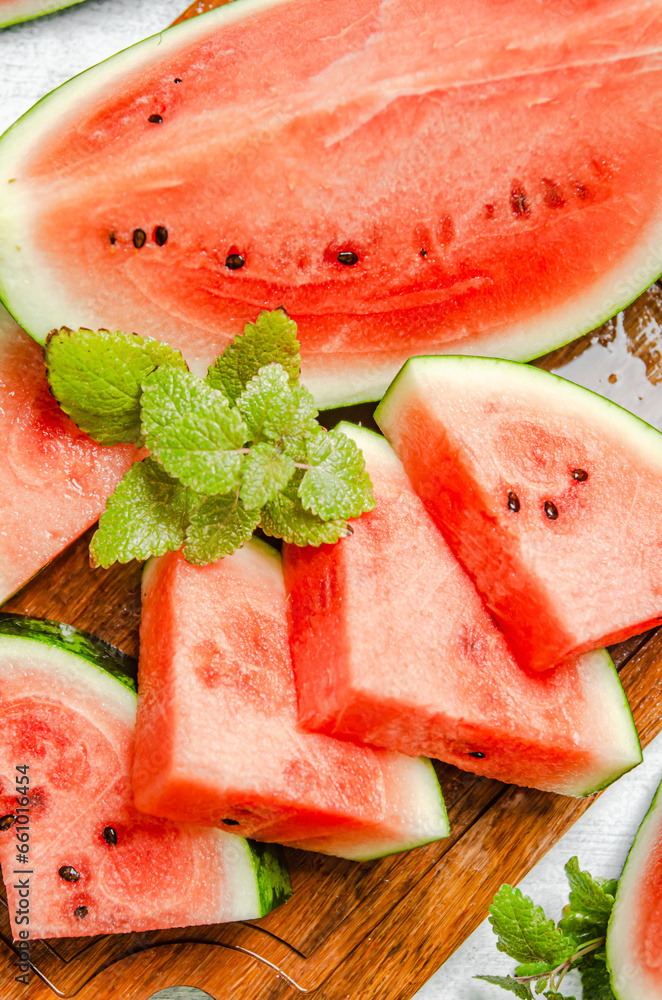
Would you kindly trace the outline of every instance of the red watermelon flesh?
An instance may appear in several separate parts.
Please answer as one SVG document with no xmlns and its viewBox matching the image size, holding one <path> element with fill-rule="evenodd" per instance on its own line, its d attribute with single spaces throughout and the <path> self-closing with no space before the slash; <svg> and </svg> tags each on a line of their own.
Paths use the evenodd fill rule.
<svg viewBox="0 0 662 1000">
<path fill-rule="evenodd" d="M 545 670 L 580 653 L 628 638 L 662 621 L 662 437 L 658 431 L 606 399 L 539 369 L 511 362 L 476 358 L 412 358 L 398 376 L 376 412 L 376 419 L 402 461 L 412 483 L 499 622 L 518 660 L 534 670 Z"/>
<path fill-rule="evenodd" d="M 424 754 L 503 781 L 573 795 L 585 795 L 609 783 L 641 761 L 641 751 L 627 701 L 607 652 L 591 653 L 570 666 L 541 674 L 527 673 L 515 662 L 498 628 L 413 489 L 398 459 L 382 437 L 349 424 L 339 425 L 362 449 L 378 503 L 373 511 L 352 522 L 353 535 L 334 545 L 311 547 L 284 546 L 284 567 L 292 623 L 291 640 L 301 723 L 313 730 L 414 755 Z"/>
<path fill-rule="evenodd" d="M 321 4 L 316 0 L 243 0 L 171 28 L 77 77 L 35 106 L 3 139 L 0 149 L 0 291 L 14 315 L 39 340 L 56 325 L 119 328 L 163 338 L 180 347 L 198 373 L 259 310 L 284 304 L 300 326 L 305 380 L 322 406 L 380 396 L 404 359 L 413 354 L 443 352 L 532 357 L 595 326 L 646 287 L 661 271 L 662 136 L 653 126 L 662 79 L 662 1 L 580 0 L 569 7 L 530 0 L 469 0 L 420 6 L 405 0 L 360 0 Z"/>
<path fill-rule="evenodd" d="M 141 629 L 140 696 L 134 782 L 136 801 L 140 810 L 169 818 L 216 825 L 248 836 L 357 859 L 391 853 L 448 835 L 448 826 L 440 790 L 430 762 L 353 745 L 299 729 L 287 629 L 286 600 L 279 553 L 255 539 L 229 557 L 200 568 L 186 563 L 181 554 L 168 554 L 150 562 L 145 574 Z"/>
<path fill-rule="evenodd" d="M 136 457 L 134 446 L 102 447 L 83 434 L 60 409 L 49 391 L 41 351 L 0 307 L 0 437 L 2 456 L 0 460 L 0 604 L 92 524 L 104 509 L 107 498 Z"/>
<path fill-rule="evenodd" d="M 82 2 L 82 0 L 0 0 L 0 28 L 47 14 L 66 7 Z"/>
<path fill-rule="evenodd" d="M 659 787 L 640 828 L 628 856 L 618 887 L 607 934 L 607 961 L 615 1000 L 659 1000 L 662 995 L 662 951 L 660 945 L 662 938 L 662 791 Z"/>
<path fill-rule="evenodd" d="M 70 627 L 37 620 L 0 615 L 0 858 L 8 899 L 9 913 L 15 939 L 24 925 L 21 887 L 28 888 L 30 938 L 91 935 L 144 930 L 258 917 L 284 898 L 282 894 L 266 906 L 258 866 L 246 841 L 215 830 L 178 824 L 139 814 L 134 806 L 129 773 L 134 750 L 136 693 L 121 672 L 130 659 Z M 19 862 L 24 830 L 28 830 L 28 864 Z M 16 796 L 27 789 L 27 801 Z"/>
</svg>

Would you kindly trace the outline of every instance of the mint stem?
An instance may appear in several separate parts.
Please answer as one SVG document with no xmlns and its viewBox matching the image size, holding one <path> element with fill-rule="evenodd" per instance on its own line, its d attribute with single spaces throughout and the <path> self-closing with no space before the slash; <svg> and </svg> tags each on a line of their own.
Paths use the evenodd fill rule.
<svg viewBox="0 0 662 1000">
<path fill-rule="evenodd" d="M 546 973 L 540 973 L 526 977 L 513 977 L 517 983 L 526 984 L 540 979 L 549 977 L 550 983 L 554 989 L 558 989 L 562 980 L 570 969 L 574 962 L 605 944 L 606 938 L 604 937 L 594 939 L 586 943 L 583 948 L 576 952 L 558 966 Z M 558 981 L 554 985 L 551 980 L 558 972 L 560 975 Z"/>
</svg>

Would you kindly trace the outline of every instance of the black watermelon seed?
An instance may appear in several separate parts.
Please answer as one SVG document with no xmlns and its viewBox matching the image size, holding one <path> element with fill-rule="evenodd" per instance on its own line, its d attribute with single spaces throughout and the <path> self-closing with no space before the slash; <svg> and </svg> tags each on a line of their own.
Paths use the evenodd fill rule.
<svg viewBox="0 0 662 1000">
<path fill-rule="evenodd" d="M 88 908 L 82 905 L 77 907 L 74 911 L 74 916 L 79 919 L 85 918 L 88 914 Z"/>
<path fill-rule="evenodd" d="M 133 243 L 135 248 L 139 249 L 143 247 L 147 239 L 146 234 L 143 229 L 136 229 L 133 233 Z"/>
<path fill-rule="evenodd" d="M 157 226 L 154 232 L 154 240 L 158 246 L 163 246 L 167 242 L 168 236 L 168 232 L 166 228 L 162 226 Z"/>
<path fill-rule="evenodd" d="M 180 84 L 182 81 L 182 79 L 180 78 L 175 78 L 174 83 L 176 84 Z"/>
<path fill-rule="evenodd" d="M 422 258 L 427 258 L 428 256 L 428 251 L 422 248 L 423 249 L 420 249 L 419 253 Z"/>
<path fill-rule="evenodd" d="M 16 820 L 16 816 L 13 814 L 6 814 L 0 818 L 0 833 L 8 830 L 15 824 Z"/>
<path fill-rule="evenodd" d="M 163 117 L 157 113 L 150 115 L 148 120 L 150 123 L 159 124 L 163 122 Z"/>
<path fill-rule="evenodd" d="M 526 193 L 522 186 L 514 185 L 511 190 L 510 199 L 510 204 L 512 212 L 519 217 L 527 216 L 530 212 L 527 202 Z"/>
<path fill-rule="evenodd" d="M 106 843 L 112 846 L 116 846 L 118 841 L 117 833 L 113 828 L 109 826 L 103 830 L 103 837 Z"/>
<path fill-rule="evenodd" d="M 520 502 L 518 496 L 514 492 L 510 491 L 508 494 L 508 504 L 507 502 L 508 509 L 514 512 L 518 512 L 520 509 Z"/>
<path fill-rule="evenodd" d="M 115 233 L 110 233 L 109 240 L 112 246 L 116 243 L 116 238 Z"/>
<path fill-rule="evenodd" d="M 555 520 L 558 516 L 558 509 L 552 501 L 546 500 L 544 506 L 544 510 L 547 517 L 551 520 Z"/>
<path fill-rule="evenodd" d="M 59 874 L 62 879 L 69 882 L 76 882 L 79 880 L 80 876 L 77 870 L 71 866 L 67 865 L 59 868 Z"/>
<path fill-rule="evenodd" d="M 245 259 L 240 253 L 231 253 L 226 257 L 225 264 L 226 268 L 233 270 L 241 269 L 245 264 Z"/>
<path fill-rule="evenodd" d="M 227 818 L 222 820 L 222 824 L 230 826 L 239 825 L 239 821 L 234 820 L 234 819 Z"/>
<path fill-rule="evenodd" d="M 358 263 L 359 258 L 357 254 L 352 251 L 340 251 L 337 255 L 337 259 L 339 263 L 348 266 L 352 266 Z"/>
<path fill-rule="evenodd" d="M 477 759 L 484 759 L 486 755 L 482 752 L 478 751 L 474 751 L 467 754 L 470 756 Z"/>
<path fill-rule="evenodd" d="M 582 482 L 588 480 L 588 474 L 585 470 L 577 468 L 573 470 L 572 475 L 575 480 Z"/>
</svg>

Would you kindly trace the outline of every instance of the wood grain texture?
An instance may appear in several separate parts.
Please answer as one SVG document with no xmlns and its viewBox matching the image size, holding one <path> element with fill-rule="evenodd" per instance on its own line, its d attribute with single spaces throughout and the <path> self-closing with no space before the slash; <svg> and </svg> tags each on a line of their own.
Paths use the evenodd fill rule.
<svg viewBox="0 0 662 1000">
<path fill-rule="evenodd" d="M 32 957 L 36 972 L 28 988 L 17 982 L 5 902 L 0 898 L 0 996 L 5 1000 L 51 1000 L 56 995 L 87 1000 L 143 1000 L 172 985 L 194 985 L 220 1000 L 290 1000 L 310 992 L 322 1000 L 407 1000 L 484 918 L 493 894 L 503 881 L 518 882 L 593 802 L 596 796 L 581 800 L 507 786 L 440 764 L 438 768 L 452 823 L 452 835 L 446 841 L 363 865 L 296 851 L 287 851 L 295 893 L 291 902 L 259 921 L 213 927 L 33 943 Z M 135 565 L 92 571 L 88 561 L 89 531 L 4 606 L 7 611 L 53 618 L 90 631 L 136 656 L 140 605 L 140 567 Z M 662 634 L 650 632 L 613 649 L 644 745 L 662 729 Z M 651 383 L 659 382 L 661 366 L 659 292 L 652 290 L 632 305 L 622 317 L 633 362 L 642 357 Z M 551 370 L 582 356 L 590 369 L 592 353 L 612 342 L 614 323 L 537 362 Z M 327 412 L 328 426 L 345 417 L 371 425 L 373 404 Z M 179 21 L 221 5 L 221 0 L 196 0 Z"/>
</svg>

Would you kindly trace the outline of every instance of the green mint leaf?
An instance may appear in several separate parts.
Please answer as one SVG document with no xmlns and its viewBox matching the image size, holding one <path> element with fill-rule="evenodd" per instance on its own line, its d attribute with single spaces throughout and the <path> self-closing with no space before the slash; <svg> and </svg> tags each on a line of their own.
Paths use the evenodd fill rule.
<svg viewBox="0 0 662 1000">
<path fill-rule="evenodd" d="M 597 923 L 602 925 L 605 929 L 614 903 L 614 896 L 608 890 L 605 880 L 593 878 L 588 872 L 580 871 L 578 857 L 572 857 L 566 865 L 565 869 L 570 886 L 569 904 L 572 910 L 593 919 Z M 607 884 L 612 888 L 613 880 Z"/>
<path fill-rule="evenodd" d="M 544 993 L 544 997 L 548 1000 L 575 1000 L 575 997 L 569 997 L 565 995 L 552 990 Z"/>
<path fill-rule="evenodd" d="M 549 968 L 554 968 L 569 958 L 575 951 L 575 941 L 562 933 L 550 919 L 546 918 L 544 911 L 518 889 L 505 884 L 499 889 L 490 907 L 490 922 L 498 939 L 497 948 L 521 963 L 543 962 L 548 963 Z"/>
<path fill-rule="evenodd" d="M 223 395 L 190 373 L 163 367 L 153 372 L 144 382 L 141 404 L 142 425 L 149 451 L 164 467 L 169 474 L 200 493 L 216 494 L 229 492 L 239 486 L 243 456 L 240 452 L 249 434 L 239 412 L 231 406 Z"/>
<path fill-rule="evenodd" d="M 295 462 L 289 455 L 277 453 L 277 445 L 262 443 L 253 446 L 243 465 L 242 472 L 241 499 L 247 508 L 261 508 L 269 502 L 275 499 L 278 493 L 285 488 L 295 472 Z"/>
<path fill-rule="evenodd" d="M 299 492 L 300 499 L 306 509 L 324 519 L 356 517 L 376 506 L 370 478 L 366 470 L 362 453 L 354 441 L 336 429 L 326 434 L 315 435 L 308 440 L 307 455 L 309 469 L 304 475 Z"/>
<path fill-rule="evenodd" d="M 564 909 L 564 915 L 558 924 L 559 929 L 568 937 L 573 938 L 577 943 L 577 951 L 581 946 L 605 935 L 605 922 L 601 920 L 597 921 L 593 918 L 574 911 L 568 904 Z"/>
<path fill-rule="evenodd" d="M 106 568 L 115 562 L 125 563 L 133 559 L 142 560 L 171 551 L 179 550 L 184 541 L 189 516 L 201 498 L 174 479 L 153 459 L 147 458 L 130 468 L 109 498 L 90 546 L 90 554 L 94 565 Z"/>
<path fill-rule="evenodd" d="M 325 543 L 332 544 L 351 533 L 345 521 L 341 519 L 323 520 L 303 507 L 298 494 L 299 485 L 301 481 L 301 473 L 298 469 L 296 474 L 284 490 L 271 502 L 267 504 L 262 514 L 260 525 L 266 534 L 281 538 L 286 542 L 301 546 L 310 545 L 318 546 Z"/>
<path fill-rule="evenodd" d="M 120 442 L 141 443 L 140 411 L 141 386 L 144 379 L 161 364 L 184 370 L 188 368 L 181 354 L 166 344 L 133 334 L 82 329 L 74 332 L 65 327 L 50 334 L 43 350 L 51 389 L 61 408 L 72 418 L 79 428 L 103 445 L 112 445 Z"/>
<path fill-rule="evenodd" d="M 192 512 L 186 536 L 184 555 L 187 561 L 196 565 L 201 565 L 212 562 L 232 553 L 250 538 L 260 519 L 260 509 L 247 509 L 234 492 L 223 496 L 208 497 Z"/>
<path fill-rule="evenodd" d="M 296 323 L 290 319 L 284 309 L 277 309 L 271 312 L 265 311 L 260 314 L 255 324 L 247 323 L 243 334 L 237 335 L 208 371 L 207 380 L 210 385 L 224 392 L 231 402 L 235 402 L 253 377 L 257 375 L 261 368 L 273 362 L 280 364 L 287 374 L 290 386 L 294 387 L 298 383 L 300 372 L 299 346 Z"/>
<path fill-rule="evenodd" d="M 531 1000 L 533 994 L 530 985 L 519 983 L 510 976 L 497 976 L 479 975 L 474 978 L 499 986 L 503 989 L 515 994 L 521 1000 Z"/>
<path fill-rule="evenodd" d="M 606 963 L 605 948 L 587 955 L 580 960 L 579 965 L 584 1000 L 616 1000 L 612 989 L 610 978 Z"/>
<path fill-rule="evenodd" d="M 518 965 L 515 970 L 515 976 L 519 978 L 524 977 L 539 976 L 543 976 L 553 971 L 558 963 L 552 966 L 549 962 L 543 961 L 537 961 Z"/>
<path fill-rule="evenodd" d="M 279 441 L 286 436 L 295 437 L 308 433 L 316 427 L 317 410 L 311 394 L 303 387 L 291 387 L 287 372 L 280 364 L 274 363 L 261 368 L 258 374 L 252 378 L 236 401 L 237 407 L 245 418 L 252 441 L 264 440 Z"/>
</svg>

